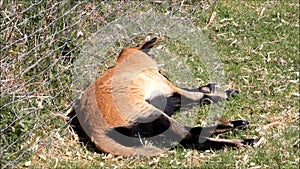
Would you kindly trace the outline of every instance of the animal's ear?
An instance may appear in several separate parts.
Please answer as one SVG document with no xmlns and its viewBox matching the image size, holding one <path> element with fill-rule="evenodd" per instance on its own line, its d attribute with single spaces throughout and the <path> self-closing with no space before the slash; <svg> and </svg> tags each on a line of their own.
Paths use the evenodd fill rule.
<svg viewBox="0 0 300 169">
<path fill-rule="evenodd" d="M 154 37 L 154 38 L 149 41 L 148 41 L 143 44 L 139 46 L 139 49 L 145 51 L 143 52 L 148 53 L 151 48 L 158 42 L 158 38 L 156 37 Z"/>
<path fill-rule="evenodd" d="M 158 41 L 158 39 L 159 38 L 155 37 L 149 41 L 145 42 L 141 47 L 141 50 L 148 49 L 152 48 Z"/>
</svg>

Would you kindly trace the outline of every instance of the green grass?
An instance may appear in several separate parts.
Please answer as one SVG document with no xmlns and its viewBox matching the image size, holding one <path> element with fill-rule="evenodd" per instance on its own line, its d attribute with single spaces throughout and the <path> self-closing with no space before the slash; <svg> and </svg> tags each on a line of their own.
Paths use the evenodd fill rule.
<svg viewBox="0 0 300 169">
<path fill-rule="evenodd" d="M 26 40 L 22 40 L 5 49 L 0 51 L 1 61 L 1 112 L 0 116 L 1 138 L 1 167 L 10 161 L 15 163 L 11 167 L 21 168 L 30 161 L 30 168 L 103 168 L 107 167 L 114 168 L 124 167 L 129 168 L 189 168 L 298 168 L 300 160 L 299 117 L 299 5 L 299 1 L 252 1 L 219 1 L 203 14 L 201 8 L 194 9 L 195 2 L 188 2 L 184 5 L 167 3 L 146 3 L 139 7 L 135 1 L 129 3 L 121 2 L 96 3 L 80 4 L 66 16 L 60 17 L 74 6 L 74 4 L 62 3 L 51 10 L 32 18 L 31 17 L 51 7 L 52 3 L 43 2 L 18 15 L 11 15 L 17 3 L 22 3 L 21 9 L 26 9 L 30 4 L 23 2 L 5 1 L 1 10 L 1 28 L 12 28 L 16 22 L 15 29 L 9 29 L 0 33 L 1 48 L 5 47 L 42 27 L 48 26 L 43 33 L 36 32 Z M 67 124 L 66 113 L 75 99 L 73 93 L 76 77 L 71 76 L 74 72 L 74 63 L 78 58 L 85 40 L 108 23 L 128 12 L 128 6 L 134 11 L 147 11 L 148 7 L 160 12 L 172 12 L 178 16 L 187 16 L 186 12 L 190 14 L 189 18 L 198 28 L 204 28 L 214 11 L 218 15 L 204 32 L 211 41 L 222 62 L 226 73 L 226 83 L 240 90 L 241 94 L 227 102 L 222 117 L 230 119 L 236 119 L 243 118 L 249 120 L 251 124 L 247 131 L 235 131 L 219 136 L 223 138 L 264 138 L 264 142 L 256 148 L 248 147 L 235 150 L 228 149 L 217 151 L 208 151 L 202 152 L 194 150 L 180 148 L 170 151 L 160 157 L 144 158 L 139 159 L 116 157 L 96 152 L 91 145 L 86 146 L 78 141 L 78 136 L 72 132 Z M 210 80 L 207 72 L 198 70 L 204 63 L 188 51 L 187 47 L 174 40 L 168 47 L 172 51 L 185 60 L 199 83 L 206 83 Z M 199 123 L 206 121 L 209 107 L 203 107 L 199 112 Z M 119 40 L 110 53 L 117 53 L 121 48 L 130 42 Z M 149 35 L 157 35 L 152 32 L 141 37 L 129 37 L 140 40 Z M 108 67 L 115 58 L 111 57 L 104 67 Z M 31 69 L 27 70 L 28 66 L 40 62 Z M 90 14 L 84 13 L 95 7 L 94 11 Z M 102 68 L 98 68 L 96 74 L 101 73 Z M 77 36 L 79 31 L 83 32 L 83 36 Z M 19 57 L 21 53 L 25 53 L 24 57 Z M 10 15 L 10 22 L 5 16 Z M 171 40 L 166 38 L 165 43 Z M 24 23 L 26 18 L 31 18 Z M 79 92 L 82 88 L 76 88 Z"/>
</svg>

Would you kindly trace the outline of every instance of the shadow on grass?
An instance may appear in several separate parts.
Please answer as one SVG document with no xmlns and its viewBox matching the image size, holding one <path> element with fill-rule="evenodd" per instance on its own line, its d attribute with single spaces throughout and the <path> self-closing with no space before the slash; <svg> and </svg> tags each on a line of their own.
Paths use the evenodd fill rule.
<svg viewBox="0 0 300 169">
<path fill-rule="evenodd" d="M 76 114 L 75 109 L 74 109 L 67 115 L 69 118 L 69 119 L 68 123 L 75 133 L 76 134 L 77 134 L 79 139 L 79 143 L 82 143 L 84 147 L 85 146 L 87 150 L 91 152 L 95 152 L 100 154 L 103 153 L 102 151 L 98 150 L 94 143 L 91 142 L 91 141 L 83 130 L 81 126 L 80 125 L 78 118 Z"/>
</svg>

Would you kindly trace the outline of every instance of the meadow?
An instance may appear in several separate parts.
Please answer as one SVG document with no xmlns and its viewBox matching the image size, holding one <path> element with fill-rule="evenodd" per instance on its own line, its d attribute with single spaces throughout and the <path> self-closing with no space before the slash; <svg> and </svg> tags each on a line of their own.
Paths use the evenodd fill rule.
<svg viewBox="0 0 300 169">
<path fill-rule="evenodd" d="M 150 168 L 298 168 L 300 163 L 299 112 L 299 46 L 299 2 L 295 0 L 275 1 L 250 0 L 246 1 L 224 0 L 215 2 L 207 1 L 115 1 L 99 2 L 77 1 L 41 1 L 30 4 L 26 1 L 3 1 L 0 6 L 1 12 L 0 56 L 1 60 L 1 112 L 0 116 L 1 140 L 1 168 Z M 79 58 L 89 37 L 115 20 L 131 13 L 151 10 L 176 16 L 184 17 L 203 32 L 211 42 L 222 64 L 225 73 L 226 83 L 241 91 L 239 95 L 225 103 L 222 117 L 228 119 L 246 119 L 250 121 L 249 129 L 242 131 L 234 131 L 218 136 L 222 138 L 260 138 L 260 144 L 255 147 L 245 147 L 234 150 L 228 148 L 216 151 L 199 151 L 177 147 L 158 157 L 140 158 L 129 158 L 117 157 L 96 151 L 92 144 L 77 135 L 70 125 L 68 115 L 77 96 L 73 91 L 80 92 L 85 88 L 76 88 L 75 63 Z M 96 76 L 113 64 L 118 54 L 123 47 L 139 43 L 148 36 L 165 36 L 160 32 L 146 32 L 142 35 L 133 35 L 118 39 L 105 55 L 107 59 L 104 64 L 96 65 L 96 69 L 91 70 Z M 198 83 L 202 84 L 210 82 L 209 75 L 198 70 L 204 63 L 195 56 L 190 56 L 189 51 L 175 40 L 166 39 L 169 44 L 169 50 L 185 60 Z M 197 109 L 199 123 L 204 123 L 208 116 L 209 105 Z"/>
</svg>

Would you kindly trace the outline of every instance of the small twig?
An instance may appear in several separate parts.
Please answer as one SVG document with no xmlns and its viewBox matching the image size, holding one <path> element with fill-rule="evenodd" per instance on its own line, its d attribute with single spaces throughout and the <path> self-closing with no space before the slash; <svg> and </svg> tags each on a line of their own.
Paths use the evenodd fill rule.
<svg viewBox="0 0 300 169">
<path fill-rule="evenodd" d="M 207 30 L 208 30 L 209 26 L 213 23 L 217 15 L 217 13 L 216 12 L 212 12 L 211 16 L 208 22 L 204 28 L 202 29 Z"/>
<path fill-rule="evenodd" d="M 68 116 L 74 109 L 72 105 L 64 114 L 65 117 L 69 117 Z M 67 118 L 67 120 L 68 120 L 68 119 Z"/>
</svg>

